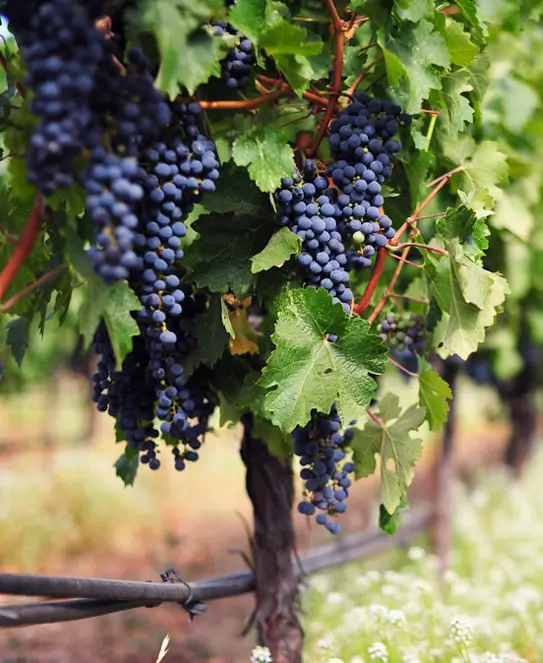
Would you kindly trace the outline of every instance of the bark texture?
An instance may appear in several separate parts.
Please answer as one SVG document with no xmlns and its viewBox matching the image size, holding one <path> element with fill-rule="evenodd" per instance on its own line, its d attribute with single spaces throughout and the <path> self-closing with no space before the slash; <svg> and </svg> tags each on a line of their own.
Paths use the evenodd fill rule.
<svg viewBox="0 0 543 663">
<path fill-rule="evenodd" d="M 270 454 L 264 441 L 253 438 L 253 418 L 247 414 L 243 419 L 244 431 L 241 448 L 241 455 L 246 467 L 246 489 L 253 505 L 254 517 L 254 535 L 252 544 L 256 585 L 256 608 L 254 616 L 260 644 L 269 648 L 275 663 L 300 663 L 302 655 L 303 633 L 298 613 L 298 583 L 291 557 L 295 544 L 292 516 L 294 489 L 291 465 L 289 461 L 276 458 Z"/>
</svg>

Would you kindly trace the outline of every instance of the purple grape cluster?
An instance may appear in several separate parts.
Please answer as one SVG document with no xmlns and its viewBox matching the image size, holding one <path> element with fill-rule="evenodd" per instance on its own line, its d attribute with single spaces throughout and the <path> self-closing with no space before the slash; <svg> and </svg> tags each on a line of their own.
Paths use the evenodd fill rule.
<svg viewBox="0 0 543 663">
<path fill-rule="evenodd" d="M 424 352 L 429 335 L 426 326 L 426 320 L 425 316 L 421 314 L 405 313 L 399 316 L 396 313 L 392 312 L 387 314 L 378 326 L 378 332 L 383 341 L 389 345 L 393 350 L 401 353 L 420 354 Z"/>
<path fill-rule="evenodd" d="M 40 3 L 24 22 L 19 15 L 15 24 L 16 34 L 28 71 L 25 83 L 33 90 L 35 95 L 29 108 L 38 119 L 38 124 L 32 135 L 27 155 L 28 180 L 44 195 L 49 195 L 59 188 L 67 188 L 73 183 L 74 160 L 88 144 L 90 136 L 94 136 L 95 120 L 91 102 L 97 68 L 103 56 L 104 37 L 93 24 L 85 3 L 74 0 L 52 0 Z M 8 4 L 7 11 L 13 6 Z"/>
<path fill-rule="evenodd" d="M 399 106 L 375 99 L 363 93 L 356 93 L 354 102 L 339 113 L 337 118 L 332 122 L 329 142 L 332 155 L 338 160 L 328 168 L 328 174 L 341 192 L 337 201 L 345 222 L 340 228 L 345 241 L 351 240 L 354 245 L 347 253 L 350 268 L 366 268 L 370 266 L 376 249 L 384 247 L 395 234 L 390 218 L 380 212 L 385 200 L 382 195 L 382 186 L 392 173 L 394 156 L 401 150 L 401 143 L 394 138 L 400 127 L 409 125 L 411 121 L 410 115 L 402 114 Z"/>
<path fill-rule="evenodd" d="M 117 420 L 117 426 L 123 434 L 129 446 L 143 452 L 151 469 L 158 469 L 159 462 L 154 451 L 155 445 L 154 441 L 158 436 L 158 431 L 153 427 L 154 411 L 153 413 L 154 391 L 147 371 L 148 356 L 142 337 L 135 337 L 132 351 L 127 355 L 120 370 L 115 370 L 115 356 L 105 324 L 102 320 L 96 331 L 93 340 L 93 349 L 100 357 L 97 367 L 97 372 L 92 376 L 93 384 L 92 400 L 96 403 L 98 411 L 107 412 Z"/>
<path fill-rule="evenodd" d="M 349 287 L 349 276 L 346 270 L 347 260 L 341 234 L 337 230 L 338 221 L 341 217 L 337 206 L 334 201 L 335 193 L 328 189 L 328 182 L 326 178 L 317 174 L 314 162 L 308 159 L 304 165 L 304 173 L 295 172 L 292 177 L 283 179 L 280 188 L 275 194 L 275 198 L 279 212 L 278 222 L 283 226 L 287 226 L 302 239 L 302 251 L 298 257 L 298 262 L 302 270 L 304 281 L 315 288 L 322 287 L 332 296 L 334 302 L 340 302 L 346 312 L 350 314 L 350 305 L 353 295 Z"/>
<path fill-rule="evenodd" d="M 226 22 L 213 22 L 213 34 L 217 37 L 221 37 L 226 34 L 236 36 L 239 40 L 239 44 L 230 50 L 227 55 L 221 62 L 221 68 L 222 78 L 230 89 L 245 89 L 250 83 L 253 70 L 254 60 L 253 46 L 250 40 L 232 26 Z"/>
<path fill-rule="evenodd" d="M 334 407 L 329 415 L 314 413 L 310 422 L 305 427 L 299 427 L 293 432 L 294 452 L 300 459 L 302 467 L 300 474 L 304 482 L 304 493 L 306 499 L 298 504 L 298 510 L 302 515 L 312 516 L 316 514 L 316 522 L 335 535 L 340 531 L 340 525 L 332 516 L 346 512 L 351 480 L 348 475 L 354 472 L 354 463 L 345 460 L 347 456 L 345 449 L 354 434 L 352 428 L 344 429 Z"/>
</svg>

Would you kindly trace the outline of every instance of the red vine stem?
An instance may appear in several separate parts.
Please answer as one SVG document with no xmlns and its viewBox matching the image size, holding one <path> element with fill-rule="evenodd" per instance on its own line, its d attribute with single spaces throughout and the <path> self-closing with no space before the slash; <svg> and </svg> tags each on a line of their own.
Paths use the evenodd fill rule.
<svg viewBox="0 0 543 663">
<path fill-rule="evenodd" d="M 397 255 L 393 253 L 390 253 L 389 256 L 399 261 L 404 264 L 414 267 L 418 269 L 423 269 L 423 265 L 414 262 L 406 258 L 402 256 Z M 405 250 L 409 250 L 409 246 L 408 248 Z"/>
<path fill-rule="evenodd" d="M 391 280 L 385 292 L 368 319 L 369 323 L 373 323 L 385 305 L 393 291 L 402 269 L 405 259 L 409 252 L 409 247 L 406 247 L 402 253 L 401 260 L 398 264 Z"/>
<path fill-rule="evenodd" d="M 353 307 L 353 312 L 361 316 L 365 311 L 371 299 L 379 281 L 383 270 L 386 259 L 386 252 L 384 248 L 379 249 L 372 273 L 364 292 L 359 302 Z"/>
<path fill-rule="evenodd" d="M 4 304 L 0 304 L 0 313 L 3 313 L 11 308 L 16 304 L 24 297 L 34 290 L 55 277 L 67 268 L 69 266 L 65 263 L 57 267 L 50 272 L 46 273 L 36 281 L 30 284 L 18 293 L 7 300 Z"/>
<path fill-rule="evenodd" d="M 381 277 L 384 267 L 385 260 L 387 252 L 383 249 L 380 249 L 370 279 L 360 300 L 353 310 L 357 314 L 362 315 L 369 304 Z M 453 174 L 459 170 L 455 169 L 440 178 L 434 189 L 430 192 L 426 198 L 415 210 L 412 216 L 408 218 L 396 233 L 390 242 L 390 246 L 394 246 L 399 243 L 400 238 L 404 231 L 420 218 L 421 213 L 435 197 L 439 191 L 443 188 Z M 390 296 L 400 274 L 403 264 L 403 260 L 398 265 L 394 274 L 391 282 L 384 295 L 369 319 L 372 323 L 384 306 Z M 401 257 L 404 261 L 409 251 L 409 247 L 406 247 Z"/>
<path fill-rule="evenodd" d="M 336 8 L 333 0 L 325 0 L 333 22 L 335 51 L 334 60 L 333 77 L 330 97 L 324 114 L 318 126 L 316 134 L 309 151 L 308 156 L 314 156 L 316 155 L 321 142 L 325 135 L 328 126 L 334 114 L 339 96 L 341 92 L 344 45 L 344 34 L 343 25 Z"/>
<path fill-rule="evenodd" d="M 41 195 L 37 195 L 33 207 L 25 228 L 17 243 L 16 247 L 4 268 L 0 273 L 0 302 L 4 297 L 6 292 L 24 261 L 31 251 L 35 240 L 39 232 L 42 219 L 41 215 L 43 199 Z"/>
<path fill-rule="evenodd" d="M 446 250 L 435 247 L 421 243 L 411 242 L 405 242 L 390 248 L 389 250 L 392 251 L 400 250 L 406 247 L 417 248 L 425 250 L 446 256 L 449 254 Z"/>
<path fill-rule="evenodd" d="M 408 375 L 412 377 L 419 378 L 418 374 L 411 371 L 410 371 L 389 356 L 387 361 Z"/>
</svg>

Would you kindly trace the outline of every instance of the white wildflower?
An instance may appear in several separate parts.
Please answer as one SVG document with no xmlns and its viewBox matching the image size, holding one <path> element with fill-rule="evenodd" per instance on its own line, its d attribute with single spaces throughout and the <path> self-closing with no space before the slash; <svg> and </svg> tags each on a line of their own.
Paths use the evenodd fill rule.
<svg viewBox="0 0 543 663">
<path fill-rule="evenodd" d="M 381 642 L 375 642 L 368 648 L 368 652 L 372 661 L 379 661 L 382 663 L 388 663 L 388 650 L 385 644 Z"/>
<path fill-rule="evenodd" d="M 449 636 L 458 644 L 468 647 L 471 643 L 473 639 L 473 636 L 470 622 L 465 617 L 456 616 L 449 619 Z"/>
<path fill-rule="evenodd" d="M 402 663 L 421 663 L 421 659 L 419 658 L 417 654 L 409 652 L 402 656 Z"/>
<path fill-rule="evenodd" d="M 327 595 L 326 600 L 326 604 L 330 606 L 338 606 L 345 603 L 347 601 L 351 602 L 346 595 L 342 593 L 338 592 L 332 592 Z"/>
<path fill-rule="evenodd" d="M 386 606 L 379 604 L 372 604 L 369 606 L 370 614 L 378 621 L 388 621 L 389 610 Z"/>
<path fill-rule="evenodd" d="M 327 635 L 317 641 L 316 646 L 319 650 L 328 651 L 333 649 L 336 647 L 336 643 L 335 638 L 331 635 Z"/>
<path fill-rule="evenodd" d="M 335 657 L 327 660 L 326 663 L 343 663 L 342 659 Z"/>
<path fill-rule="evenodd" d="M 272 663 L 273 660 L 271 654 L 270 650 L 266 647 L 261 646 L 257 646 L 251 651 L 251 656 L 250 663 Z"/>
<path fill-rule="evenodd" d="M 355 606 L 345 613 L 344 619 L 345 623 L 349 625 L 353 625 L 359 627 L 363 626 L 367 623 L 368 619 L 368 609 L 364 606 Z"/>
<path fill-rule="evenodd" d="M 402 627 L 407 625 L 407 621 L 405 613 L 402 610 L 394 609 L 389 611 L 388 618 L 389 623 L 393 626 Z"/>
<path fill-rule="evenodd" d="M 351 658 L 349 663 L 365 663 L 364 659 L 361 657 L 357 655 L 356 655 Z"/>
<path fill-rule="evenodd" d="M 416 546 L 412 546 L 408 551 L 408 558 L 412 561 L 419 561 L 425 558 L 427 552 L 423 548 Z"/>
</svg>

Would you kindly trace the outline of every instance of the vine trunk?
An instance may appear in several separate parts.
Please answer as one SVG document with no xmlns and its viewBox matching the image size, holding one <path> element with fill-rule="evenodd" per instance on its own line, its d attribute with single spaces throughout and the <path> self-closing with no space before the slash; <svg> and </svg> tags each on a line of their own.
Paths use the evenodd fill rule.
<svg viewBox="0 0 543 663">
<path fill-rule="evenodd" d="M 256 585 L 256 601 L 255 618 L 259 642 L 270 649 L 274 663 L 301 663 L 302 656 L 303 634 L 298 614 L 298 583 L 291 556 L 295 545 L 295 539 L 291 514 L 294 496 L 293 476 L 290 461 L 271 456 L 264 441 L 253 437 L 253 420 L 251 415 L 245 415 L 242 420 L 244 430 L 241 448 L 241 455 L 247 470 L 246 479 L 246 489 L 253 505 L 254 517 L 254 532 L 252 547 Z"/>
</svg>

